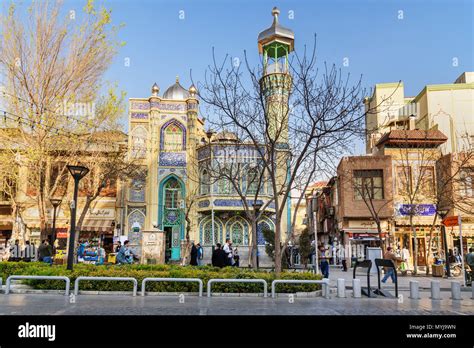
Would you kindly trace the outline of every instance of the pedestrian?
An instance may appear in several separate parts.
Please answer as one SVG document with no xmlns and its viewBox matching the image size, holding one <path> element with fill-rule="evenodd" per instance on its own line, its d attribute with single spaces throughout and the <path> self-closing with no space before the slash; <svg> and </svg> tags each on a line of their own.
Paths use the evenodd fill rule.
<svg viewBox="0 0 474 348">
<path fill-rule="evenodd" d="M 198 266 L 201 266 L 203 263 L 203 249 L 199 242 L 196 246 L 197 246 L 197 262 Z"/>
<path fill-rule="evenodd" d="M 122 246 L 120 241 L 117 241 L 117 245 L 115 249 L 115 253 L 117 253 L 121 250 L 120 249 Z"/>
<path fill-rule="evenodd" d="M 329 278 L 329 266 L 328 257 L 326 249 L 322 244 L 319 249 L 320 253 L 319 255 L 320 265 L 320 269 L 323 276 L 323 278 Z"/>
<path fill-rule="evenodd" d="M 103 249 L 102 245 L 98 247 L 98 260 L 96 264 L 97 265 L 103 265 L 106 257 L 106 253 L 104 247 Z"/>
<path fill-rule="evenodd" d="M 48 263 L 52 266 L 53 260 L 53 252 L 52 247 L 47 239 L 45 239 L 38 249 L 38 257 L 39 261 L 43 262 Z"/>
<path fill-rule="evenodd" d="M 223 249 L 222 251 L 221 244 L 217 242 L 215 249 L 213 250 L 212 257 L 212 266 L 222 268 L 226 266 L 226 262 L 227 256 Z"/>
<path fill-rule="evenodd" d="M 236 246 L 233 250 L 233 256 L 234 262 L 233 266 L 238 267 L 239 267 L 240 263 L 240 257 L 238 253 L 238 249 Z"/>
<path fill-rule="evenodd" d="M 233 262 L 232 248 L 232 244 L 230 240 L 231 239 L 226 239 L 226 242 L 224 246 L 223 250 L 226 254 L 226 266 L 232 266 Z"/>
<path fill-rule="evenodd" d="M 340 243 L 340 247 L 339 252 L 342 266 L 343 272 L 347 272 L 347 268 L 346 253 L 345 247 L 341 244 Z"/>
<path fill-rule="evenodd" d="M 18 238 L 15 240 L 15 244 L 10 246 L 10 256 L 8 260 L 9 261 L 11 261 L 16 262 L 21 260 L 21 251 Z"/>
<path fill-rule="evenodd" d="M 471 247 L 469 250 L 469 252 L 466 256 L 466 262 L 473 271 L 474 269 L 474 248 Z"/>
<path fill-rule="evenodd" d="M 395 275 L 397 262 L 399 262 L 403 261 L 403 259 L 399 257 L 398 257 L 392 252 L 392 248 L 390 247 L 391 246 L 387 247 L 386 251 L 383 257 L 385 260 L 389 260 L 393 261 L 395 268 L 389 267 L 384 267 L 385 275 L 382 281 L 384 284 L 390 276 L 391 280 L 392 278 L 392 283 L 395 283 Z"/>
<path fill-rule="evenodd" d="M 84 257 L 86 250 L 86 245 L 87 245 L 86 241 L 82 240 L 80 240 L 79 243 L 79 245 L 77 253 L 78 262 L 84 262 Z"/>
<path fill-rule="evenodd" d="M 117 255 L 116 259 L 118 264 L 132 264 L 133 262 L 133 254 L 128 245 L 130 241 L 126 240 L 123 245 L 120 249 Z"/>
<path fill-rule="evenodd" d="M 25 247 L 23 251 L 22 260 L 26 262 L 36 261 L 36 248 L 34 244 L 30 244 L 30 242 L 28 239 L 25 243 Z"/>
<path fill-rule="evenodd" d="M 190 257 L 190 265 L 195 266 L 199 265 L 198 264 L 197 260 L 198 256 L 198 251 L 194 243 L 192 243 Z"/>
</svg>

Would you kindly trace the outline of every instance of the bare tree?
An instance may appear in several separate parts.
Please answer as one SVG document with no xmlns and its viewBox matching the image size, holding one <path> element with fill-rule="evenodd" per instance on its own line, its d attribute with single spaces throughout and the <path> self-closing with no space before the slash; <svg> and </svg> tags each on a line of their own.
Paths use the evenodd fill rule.
<svg viewBox="0 0 474 348">
<path fill-rule="evenodd" d="M 296 53 L 282 82 L 290 85 L 291 92 L 283 102 L 273 103 L 261 79 L 263 75 L 263 64 L 253 69 L 246 58 L 245 70 L 232 62 L 227 55 L 219 65 L 214 55 L 213 65 L 209 67 L 204 84 L 199 84 L 200 97 L 208 105 L 215 116 L 212 122 L 233 131 L 240 130 L 241 141 L 251 143 L 259 152 L 263 167 L 272 188 L 272 196 L 275 209 L 275 273 L 281 272 L 281 247 L 283 229 L 282 216 L 297 178 L 304 174 L 310 183 L 316 175 L 316 168 L 308 173 L 305 164 L 309 161 L 319 161 L 334 162 L 333 153 L 341 153 L 350 147 L 354 137 L 362 134 L 362 122 L 364 114 L 361 110 L 361 102 L 364 91 L 361 86 L 361 79 L 352 84 L 349 77 L 343 79 L 342 72 L 334 66 L 325 68 L 321 77 L 316 66 L 316 45 L 308 55 L 306 48 L 301 55 Z M 276 120 L 274 114 L 279 115 Z"/>
<path fill-rule="evenodd" d="M 83 22 L 76 26 L 75 19 L 60 16 L 62 5 L 61 1 L 39 1 L 33 3 L 29 9 L 26 20 L 22 20 L 17 12 L 16 6 L 12 3 L 4 15 L 0 16 L 0 69 L 5 86 L 4 96 L 8 96 L 6 110 L 2 110 L 7 128 L 17 128 L 18 132 L 15 137 L 7 136 L 4 132 L 1 141 L 3 149 L 8 149 L 20 155 L 22 164 L 29 169 L 29 181 L 35 191 L 34 200 L 39 212 L 41 236 L 45 237 L 48 218 L 47 210 L 49 198 L 55 192 L 67 171 L 64 165 L 57 173 L 56 180 L 51 180 L 51 158 L 65 157 L 76 158 L 79 152 L 75 149 L 84 149 L 84 144 L 90 144 L 94 133 L 101 130 L 113 130 L 117 125 L 117 118 L 120 114 L 120 98 L 112 91 L 102 99 L 97 96 L 103 85 L 101 78 L 109 66 L 119 44 L 114 39 L 117 28 L 112 26 L 110 11 L 104 8 L 96 9 L 90 0 L 84 8 Z M 77 112 L 78 107 L 82 108 L 82 112 Z M 68 150 L 65 156 L 64 149 Z"/>
</svg>

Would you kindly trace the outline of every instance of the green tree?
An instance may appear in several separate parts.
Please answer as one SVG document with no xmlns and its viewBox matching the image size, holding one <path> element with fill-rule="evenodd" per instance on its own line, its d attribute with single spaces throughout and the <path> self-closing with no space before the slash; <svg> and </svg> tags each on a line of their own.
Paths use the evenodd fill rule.
<svg viewBox="0 0 474 348">
<path fill-rule="evenodd" d="M 308 261 L 311 251 L 311 242 L 308 229 L 309 228 L 305 228 L 302 232 L 299 238 L 299 250 L 301 258 L 302 263 L 303 263 L 305 268 L 307 268 Z"/>
</svg>

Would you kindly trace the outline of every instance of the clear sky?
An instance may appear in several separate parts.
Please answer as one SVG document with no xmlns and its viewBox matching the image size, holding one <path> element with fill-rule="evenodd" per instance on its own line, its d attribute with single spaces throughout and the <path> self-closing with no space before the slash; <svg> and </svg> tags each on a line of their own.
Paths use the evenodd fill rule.
<svg viewBox="0 0 474 348">
<path fill-rule="evenodd" d="M 272 24 L 271 10 L 273 6 L 278 6 L 281 12 L 280 19 L 281 24 L 294 30 L 296 50 L 301 50 L 305 44 L 312 45 L 313 35 L 317 33 L 319 64 L 334 63 L 356 78 L 362 74 L 364 86 L 369 88 L 376 83 L 404 81 L 406 96 L 416 95 L 426 84 L 451 83 L 464 71 L 473 71 L 474 49 L 473 40 L 474 0 L 329 0 L 325 1 L 305 0 L 296 1 L 268 0 L 103 0 L 98 2 L 112 9 L 113 22 L 126 24 L 118 36 L 127 44 L 120 51 L 106 76 L 107 80 L 117 82 L 119 88 L 127 92 L 127 97 L 149 97 L 151 85 L 155 82 L 161 87 L 160 95 L 175 81 L 177 74 L 183 87 L 190 87 L 190 69 L 195 80 L 200 80 L 211 61 L 213 46 L 221 59 L 227 53 L 234 57 L 243 57 L 243 51 L 247 50 L 249 56 L 256 64 L 258 59 L 257 40 L 258 33 Z M 65 0 L 65 10 L 74 9 L 79 13 L 84 4 L 84 0 Z M 348 58 L 349 66 L 343 67 L 344 58 Z"/>
</svg>

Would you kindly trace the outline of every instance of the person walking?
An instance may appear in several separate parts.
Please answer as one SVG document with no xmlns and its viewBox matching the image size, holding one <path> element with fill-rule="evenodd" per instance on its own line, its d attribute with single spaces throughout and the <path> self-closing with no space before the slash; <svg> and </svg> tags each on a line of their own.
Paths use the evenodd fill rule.
<svg viewBox="0 0 474 348">
<path fill-rule="evenodd" d="M 222 251 L 221 244 L 217 242 L 215 249 L 213 250 L 212 257 L 212 266 L 222 268 L 226 266 L 226 262 L 227 256 L 223 249 Z"/>
<path fill-rule="evenodd" d="M 392 247 L 388 246 L 390 247 L 387 247 L 386 251 L 383 257 L 384 259 L 393 261 L 395 268 L 389 267 L 384 267 L 385 275 L 382 281 L 384 284 L 390 276 L 391 279 L 393 284 L 395 281 L 395 270 L 397 263 L 397 262 L 401 262 L 404 260 L 401 258 L 396 256 L 392 251 Z"/>
<path fill-rule="evenodd" d="M 238 267 L 239 267 L 240 263 L 240 257 L 238 253 L 238 249 L 236 246 L 233 250 L 233 258 L 234 262 L 233 266 Z"/>
<path fill-rule="evenodd" d="M 39 261 L 43 262 L 48 263 L 51 265 L 53 264 L 53 260 L 52 255 L 53 257 L 53 252 L 52 247 L 47 239 L 45 239 L 38 249 L 38 257 Z"/>
<path fill-rule="evenodd" d="M 192 243 L 192 245 L 190 255 L 190 265 L 195 266 L 199 265 L 198 264 L 197 260 L 198 256 L 198 251 L 194 243 Z"/>
<path fill-rule="evenodd" d="M 199 242 L 196 246 L 197 246 L 197 262 L 198 266 L 201 266 L 203 263 L 203 249 Z"/>
<path fill-rule="evenodd" d="M 323 276 L 323 278 L 329 278 L 329 265 L 327 251 L 326 249 L 322 244 L 319 248 L 319 252 L 320 252 L 319 256 L 320 264 L 320 269 Z"/>
</svg>

